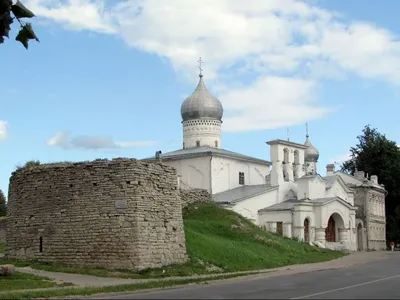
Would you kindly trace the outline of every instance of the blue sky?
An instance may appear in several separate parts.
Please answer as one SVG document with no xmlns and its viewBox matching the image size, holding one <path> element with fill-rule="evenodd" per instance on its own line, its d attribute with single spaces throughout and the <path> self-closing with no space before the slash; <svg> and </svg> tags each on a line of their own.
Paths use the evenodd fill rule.
<svg viewBox="0 0 400 300">
<path fill-rule="evenodd" d="M 28 52 L 13 39 L 18 28 L 14 23 L 12 38 L 0 46 L 1 56 L 10 58 L 2 61 L 0 88 L 2 92 L 0 116 L 0 145 L 1 159 L 0 188 L 7 192 L 9 178 L 16 165 L 34 159 L 43 162 L 92 160 L 98 158 L 129 157 L 141 158 L 152 155 L 158 150 L 165 152 L 181 148 L 182 141 L 180 105 L 196 86 L 198 78 L 197 59 L 201 55 L 205 63 L 203 67 L 206 85 L 223 103 L 225 110 L 222 148 L 269 160 L 269 150 L 265 142 L 277 138 L 285 139 L 290 128 L 290 140 L 303 143 L 305 138 L 305 125 L 308 121 L 312 144 L 320 150 L 319 171 L 324 174 L 326 163 L 343 160 L 366 124 L 370 124 L 393 140 L 399 141 L 400 135 L 396 125 L 400 108 L 398 85 L 400 81 L 399 2 L 388 0 L 384 2 L 354 0 L 342 1 L 247 0 L 168 0 L 84 1 L 24 0 L 25 4 L 39 16 L 32 21 L 41 43 L 31 42 Z"/>
</svg>

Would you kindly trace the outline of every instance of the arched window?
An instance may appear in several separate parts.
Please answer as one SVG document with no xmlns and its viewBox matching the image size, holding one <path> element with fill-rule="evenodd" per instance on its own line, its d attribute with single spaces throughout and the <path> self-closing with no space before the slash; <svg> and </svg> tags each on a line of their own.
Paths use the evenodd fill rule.
<svg viewBox="0 0 400 300">
<path fill-rule="evenodd" d="M 218 147 L 218 141 L 216 139 L 215 143 L 215 147 Z"/>
<path fill-rule="evenodd" d="M 299 152 L 300 151 L 296 150 L 294 152 L 294 164 L 298 165 L 299 163 L 300 165 L 300 161 Z"/>
<path fill-rule="evenodd" d="M 283 159 L 283 177 L 284 181 L 289 181 L 289 176 L 287 166 L 284 165 L 287 165 L 289 162 L 289 151 L 286 147 L 283 151 L 284 156 Z"/>
<path fill-rule="evenodd" d="M 286 147 L 283 151 L 284 153 L 284 157 L 283 161 L 286 165 L 289 161 L 289 151 Z"/>
<path fill-rule="evenodd" d="M 196 143 L 196 147 L 200 147 L 200 140 L 197 140 Z"/>
</svg>

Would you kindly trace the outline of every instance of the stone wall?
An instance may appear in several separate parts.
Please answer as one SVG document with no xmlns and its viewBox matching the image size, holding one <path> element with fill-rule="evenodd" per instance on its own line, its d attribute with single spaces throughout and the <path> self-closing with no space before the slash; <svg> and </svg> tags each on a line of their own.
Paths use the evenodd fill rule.
<svg viewBox="0 0 400 300">
<path fill-rule="evenodd" d="M 358 234 L 357 239 L 362 241 L 362 245 L 359 245 L 359 249 L 364 250 L 386 250 L 386 222 L 385 213 L 384 208 L 381 215 L 378 215 L 373 211 L 371 203 L 373 199 L 380 199 L 380 201 L 384 203 L 384 199 L 385 195 L 383 190 L 372 189 L 368 186 L 352 187 L 355 191 L 354 200 L 354 205 L 358 208 L 356 212 L 356 218 L 362 221 L 362 229 L 357 229 Z"/>
<path fill-rule="evenodd" d="M 115 269 L 141 269 L 159 267 L 170 264 L 183 263 L 187 261 L 180 195 L 178 191 L 176 169 L 157 163 L 147 163 L 132 159 L 115 159 L 111 160 L 97 160 L 90 162 L 50 164 L 21 169 L 13 173 L 10 179 L 8 205 L 9 214 L 6 233 L 6 254 L 7 258 L 28 259 L 90 267 L 101 267 Z"/>
<path fill-rule="evenodd" d="M 1 244 L 5 244 L 6 238 L 6 217 L 0 217 L 0 242 Z"/>
<path fill-rule="evenodd" d="M 181 188 L 180 193 L 182 204 L 182 208 L 184 208 L 189 205 L 196 202 L 208 203 L 212 203 L 213 201 L 212 197 L 208 191 L 204 189 L 194 189 L 186 190 L 182 189 Z"/>
</svg>

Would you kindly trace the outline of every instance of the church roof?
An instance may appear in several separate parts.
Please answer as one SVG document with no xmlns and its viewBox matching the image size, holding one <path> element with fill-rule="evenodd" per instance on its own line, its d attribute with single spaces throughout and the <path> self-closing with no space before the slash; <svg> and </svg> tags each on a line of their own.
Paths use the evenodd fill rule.
<svg viewBox="0 0 400 300">
<path fill-rule="evenodd" d="M 325 205 L 332 202 L 337 201 L 345 205 L 345 206 L 355 208 L 354 206 L 353 206 L 349 203 L 341 198 L 336 196 L 337 197 L 316 198 L 318 199 L 315 199 L 311 200 L 308 202 L 313 203 L 319 205 Z"/>
<path fill-rule="evenodd" d="M 327 180 L 320 175 L 318 174 L 306 174 L 296 180 L 310 179 L 317 178 L 323 181 Z"/>
<path fill-rule="evenodd" d="M 344 187 L 347 192 L 354 192 L 343 179 L 341 176 L 337 175 L 333 174 L 335 175 L 326 176 L 322 178 L 326 181 L 326 189 L 330 189 L 336 181 L 339 181 L 343 187 Z"/>
<path fill-rule="evenodd" d="M 338 201 L 345 205 L 349 207 L 352 207 L 349 203 L 339 197 L 327 197 L 323 198 L 318 198 L 306 201 L 300 201 L 296 199 L 290 199 L 286 201 L 261 209 L 257 212 L 266 212 L 277 211 L 288 210 L 292 210 L 296 204 L 309 204 L 307 203 L 318 205 L 325 205 L 332 202 L 337 201 Z"/>
<path fill-rule="evenodd" d="M 323 177 L 326 181 L 326 188 L 329 189 L 332 187 L 332 186 L 336 181 L 338 177 L 336 176 L 325 176 L 327 177 Z"/>
<path fill-rule="evenodd" d="M 366 178 L 361 179 L 349 174 L 347 174 L 341 171 L 335 171 L 332 175 L 324 177 L 327 180 L 334 180 L 328 178 L 333 178 L 340 177 L 347 186 L 351 188 L 351 187 L 364 186 L 370 186 L 375 188 L 378 189 L 384 190 L 385 188 L 379 184 L 374 183 L 373 181 L 369 180 Z"/>
<path fill-rule="evenodd" d="M 236 203 L 255 196 L 260 195 L 278 188 L 278 186 L 271 187 L 270 185 L 265 184 L 261 185 L 246 185 L 242 186 L 229 190 L 215 194 L 213 196 L 214 201 L 219 204 L 231 204 Z"/>
<path fill-rule="evenodd" d="M 172 152 L 162 153 L 162 160 L 174 160 L 212 155 L 215 156 L 231 158 L 245 161 L 249 162 L 253 162 L 270 166 L 272 162 L 237 153 L 232 151 L 216 148 L 205 146 L 193 148 L 184 149 L 180 149 Z M 155 157 L 151 157 L 142 160 L 155 160 Z"/>
<path fill-rule="evenodd" d="M 181 113 L 182 121 L 197 119 L 212 119 L 222 121 L 223 113 L 223 108 L 221 102 L 209 92 L 204 83 L 202 74 L 200 74 L 199 82 L 196 88 L 192 94 L 188 97 L 184 101 L 181 106 Z"/>
<path fill-rule="evenodd" d="M 284 140 L 278 139 L 274 139 L 276 140 L 272 140 L 265 142 L 269 145 L 273 145 L 278 144 L 284 145 L 301 149 L 305 149 L 308 147 L 305 145 L 301 144 Z"/>
<path fill-rule="evenodd" d="M 268 207 L 258 210 L 258 212 L 263 212 L 276 211 L 287 210 L 291 210 L 293 209 L 295 204 L 297 203 L 301 203 L 298 200 L 293 198 L 277 204 L 272 205 Z"/>
</svg>

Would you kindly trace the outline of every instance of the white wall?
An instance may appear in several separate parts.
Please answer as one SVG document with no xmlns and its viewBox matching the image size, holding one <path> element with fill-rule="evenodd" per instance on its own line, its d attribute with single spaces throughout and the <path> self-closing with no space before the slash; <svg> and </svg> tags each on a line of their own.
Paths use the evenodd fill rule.
<svg viewBox="0 0 400 300">
<path fill-rule="evenodd" d="M 212 194 L 214 194 L 239 187 L 239 172 L 243 172 L 245 177 L 245 185 L 253 185 L 266 184 L 266 180 L 265 177 L 270 174 L 269 166 L 260 163 L 248 162 L 236 160 L 232 158 L 217 157 L 213 156 L 211 163 L 212 185 Z"/>
<path fill-rule="evenodd" d="M 286 196 L 291 189 L 297 196 L 298 186 L 297 182 L 283 182 L 283 183 L 279 185 L 279 199 L 278 203 L 280 203 L 284 201 Z"/>
<path fill-rule="evenodd" d="M 266 212 L 260 213 L 258 217 L 259 219 L 259 225 L 264 227 L 265 226 L 268 231 L 275 232 L 277 231 L 277 222 L 282 222 L 283 224 L 283 236 L 290 237 L 292 237 L 292 228 L 293 230 L 292 221 L 292 213 L 289 209 L 285 211 L 280 211 Z"/>
<path fill-rule="evenodd" d="M 258 217 L 259 222 L 260 226 L 271 222 L 275 222 L 292 223 L 292 212 L 288 210 L 284 211 L 278 211 L 264 212 L 260 213 Z"/>
<path fill-rule="evenodd" d="M 306 218 L 309 220 L 309 240 L 313 242 L 314 240 L 315 242 L 315 226 L 317 219 L 317 217 L 315 212 L 315 208 L 316 207 L 311 204 L 306 204 L 304 205 L 295 207 L 295 211 L 293 215 L 293 236 L 298 238 L 301 240 L 305 240 L 304 231 L 304 222 Z"/>
<path fill-rule="evenodd" d="M 211 172 L 210 167 L 210 156 L 202 156 L 204 157 L 191 158 L 172 161 L 165 160 L 163 163 L 176 168 L 178 175 L 181 175 L 180 182 L 180 186 L 184 188 L 186 184 L 193 188 L 201 188 L 206 190 L 211 193 L 211 183 L 210 176 Z"/>
<path fill-rule="evenodd" d="M 247 218 L 251 219 L 255 224 L 260 224 L 259 219 L 258 210 L 272 205 L 277 203 L 278 199 L 278 189 L 272 190 L 260 195 L 238 202 L 232 209 L 234 211 L 242 215 Z"/>
<path fill-rule="evenodd" d="M 335 181 L 334 183 L 328 191 L 327 190 L 326 197 L 339 197 L 347 202 L 352 205 L 354 205 L 354 198 L 353 193 L 347 193 L 347 192 L 343 186 L 338 182 L 340 181 Z"/>
<path fill-rule="evenodd" d="M 326 194 L 326 183 L 325 181 L 318 177 L 313 177 L 315 178 L 310 177 L 312 178 L 305 178 L 298 180 L 297 186 L 298 192 L 298 199 L 303 199 L 307 198 L 311 199 L 324 198 Z"/>
</svg>

